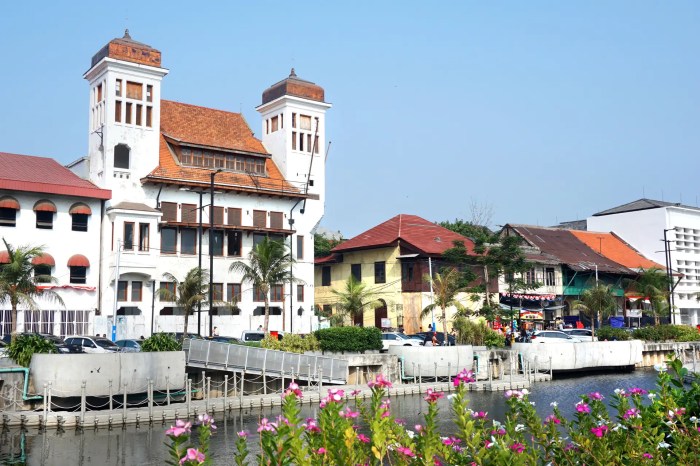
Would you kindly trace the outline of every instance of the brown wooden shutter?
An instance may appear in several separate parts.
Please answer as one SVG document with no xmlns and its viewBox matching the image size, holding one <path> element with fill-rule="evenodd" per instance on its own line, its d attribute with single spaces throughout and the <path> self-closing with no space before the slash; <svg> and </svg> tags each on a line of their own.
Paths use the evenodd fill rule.
<svg viewBox="0 0 700 466">
<path fill-rule="evenodd" d="M 161 202 L 161 206 L 162 216 L 161 220 L 168 222 L 177 222 L 178 214 L 177 216 L 178 208 L 178 204 L 170 202 Z"/>
<path fill-rule="evenodd" d="M 267 226 L 267 212 L 265 211 L 254 210 L 253 215 L 253 224 L 255 227 L 262 228 L 266 228 Z"/>
<path fill-rule="evenodd" d="M 196 223 L 198 222 L 197 218 L 197 214 L 198 210 L 196 204 L 181 204 L 181 214 L 182 222 L 187 223 Z"/>
<path fill-rule="evenodd" d="M 241 226 L 242 224 L 241 222 L 242 212 L 240 208 L 228 208 L 228 225 L 233 226 Z"/>
<path fill-rule="evenodd" d="M 217 225 L 223 225 L 224 223 L 224 207 L 215 206 L 214 209 L 214 224 Z"/>
<path fill-rule="evenodd" d="M 281 212 L 270 212 L 270 228 L 277 229 L 283 229 L 283 213 Z"/>
</svg>

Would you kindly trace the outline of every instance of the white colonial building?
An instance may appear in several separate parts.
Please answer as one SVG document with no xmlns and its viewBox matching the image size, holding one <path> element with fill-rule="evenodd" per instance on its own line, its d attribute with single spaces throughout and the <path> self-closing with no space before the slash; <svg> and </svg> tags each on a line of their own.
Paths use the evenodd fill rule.
<svg viewBox="0 0 700 466">
<path fill-rule="evenodd" d="M 61 296 L 64 305 L 44 299 L 37 299 L 37 309 L 31 310 L 25 307 L 18 310 L 18 331 L 48 333 L 63 335 L 92 332 L 92 320 L 99 309 L 100 281 L 100 240 L 101 222 L 106 200 L 110 198 L 110 192 L 80 178 L 53 159 L 5 153 L 0 153 L 0 237 L 14 249 L 24 246 L 42 246 L 45 254 L 34 259 L 35 273 L 42 276 L 52 275 L 57 281 L 40 283 L 40 288 L 53 290 Z M 10 302 L 5 302 L 0 305 L 0 334 L 7 335 L 11 328 Z M 0 265 L 9 262 L 9 255 L 4 242 L 0 241 Z"/>
<path fill-rule="evenodd" d="M 255 244 L 266 236 L 284 240 L 293 252 L 296 283 L 275 285 L 271 292 L 270 330 L 308 332 L 318 323 L 313 312 L 314 293 L 313 232 L 323 216 L 325 197 L 326 110 L 330 109 L 321 87 L 297 77 L 295 73 L 264 91 L 258 109 L 262 117 L 262 139 L 256 138 L 241 114 L 161 99 L 161 83 L 169 71 L 162 67 L 160 51 L 131 39 L 127 31 L 122 38 L 112 40 L 94 56 L 84 78 L 89 82 L 89 154 L 67 166 L 93 188 L 96 200 L 83 199 L 91 211 L 89 237 L 73 234 L 51 240 L 63 248 L 48 248 L 67 277 L 66 255 L 80 253 L 89 264 L 86 281 L 92 286 L 90 300 L 82 302 L 90 324 L 83 332 L 113 334 L 117 338 L 132 338 L 161 331 L 176 332 L 184 331 L 184 312 L 172 303 L 160 299 L 158 289 L 175 287 L 162 276 L 167 272 L 180 280 L 197 265 L 212 271 L 213 307 L 204 306 L 201 313 L 190 317 L 187 331 L 209 335 L 216 326 L 220 335 L 239 336 L 243 330 L 256 328 L 264 321 L 263 297 L 238 275 L 228 272 L 233 261 L 245 261 Z M 17 234 L 33 243 L 46 243 L 41 235 L 27 235 L 29 213 L 18 216 Z M 40 196 L 33 194 L 25 200 L 11 188 L 7 193 L 29 212 Z M 59 212 L 64 206 L 67 220 L 72 203 L 54 200 Z"/>
<path fill-rule="evenodd" d="M 675 308 L 674 322 L 692 325 L 700 325 L 700 303 L 697 299 L 700 294 L 700 208 L 675 203 L 646 199 L 640 199 L 632 202 L 597 213 L 587 219 L 587 229 L 597 231 L 613 231 L 646 256 L 662 264 L 668 263 L 665 252 L 669 253 L 670 265 L 677 283 L 673 295 L 673 304 Z M 666 247 L 663 239 L 667 240 Z"/>
</svg>

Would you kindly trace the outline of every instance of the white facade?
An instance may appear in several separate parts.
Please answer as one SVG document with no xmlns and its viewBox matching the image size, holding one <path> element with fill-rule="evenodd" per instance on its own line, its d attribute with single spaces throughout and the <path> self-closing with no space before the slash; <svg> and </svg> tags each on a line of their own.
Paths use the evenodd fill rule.
<svg viewBox="0 0 700 466">
<path fill-rule="evenodd" d="M 22 246 L 42 246 L 44 251 L 53 259 L 54 265 L 48 265 L 50 274 L 57 280 L 53 283 L 41 283 L 40 287 L 49 288 L 59 294 L 64 304 L 45 299 L 36 300 L 37 310 L 31 311 L 22 305 L 18 310 L 17 332 L 36 332 L 63 335 L 78 333 L 94 334 L 94 315 L 99 306 L 99 289 L 100 227 L 102 203 L 99 199 L 69 196 L 51 193 L 0 189 L 0 198 L 11 195 L 19 204 L 14 225 L 3 222 L 0 226 L 0 236 L 14 248 Z M 70 209 L 77 205 L 89 207 L 93 214 L 87 216 L 87 231 L 76 231 Z M 90 262 L 83 277 L 81 272 L 68 266 L 69 260 L 77 255 L 85 256 Z M 35 207 L 39 201 L 48 201 L 54 205 L 56 212 L 39 219 Z M 7 334 L 10 328 L 10 306 L 7 302 L 2 305 L 3 312 L 0 333 Z M 5 244 L 0 242 L 0 251 L 5 251 Z"/>
<path fill-rule="evenodd" d="M 99 306 L 105 318 L 97 320 L 96 333 L 107 333 L 114 324 L 118 338 L 146 336 L 155 331 L 182 332 L 184 325 L 183 313 L 158 297 L 158 289 L 165 285 L 163 273 L 170 273 L 180 280 L 198 264 L 200 251 L 203 269 L 209 269 L 210 175 L 217 169 L 197 167 L 207 178 L 172 179 L 168 182 L 146 178 L 159 167 L 164 145 L 161 127 L 161 79 L 168 73 L 165 69 L 108 56 L 100 59 L 84 76 L 89 82 L 90 107 L 89 154 L 85 161 L 71 168 L 75 171 L 85 170 L 94 184 L 113 191 L 105 210 L 102 234 L 105 239 L 101 264 L 102 290 Z M 323 215 L 325 191 L 325 112 L 331 105 L 315 100 L 285 95 L 259 107 L 265 125 L 268 115 L 283 114 L 288 126 L 276 134 L 263 131 L 262 143 L 290 186 L 296 187 L 295 192 L 273 189 L 257 189 L 243 188 L 221 181 L 222 175 L 215 176 L 214 206 L 220 208 L 224 219 L 240 208 L 240 224 L 235 229 L 226 223 L 216 230 L 223 232 L 222 254 L 214 254 L 212 283 L 220 287 L 222 301 L 240 284 L 240 315 L 214 315 L 210 324 L 207 306 L 199 319 L 196 314 L 189 318 L 188 331 L 208 335 L 214 326 L 220 335 L 239 336 L 243 330 L 254 329 L 263 323 L 264 316 L 259 314 L 263 301 L 254 300 L 252 286 L 228 271 L 234 261 L 245 261 L 259 235 L 279 235 L 290 245 L 297 262 L 292 273 L 301 282 L 285 285 L 282 299 L 272 299 L 270 305 L 282 309 L 282 315 L 271 315 L 269 329 L 309 333 L 313 318 L 313 231 Z M 311 116 L 318 123 L 318 150 L 314 153 L 293 149 L 285 134 L 291 135 L 292 113 Z M 240 252 L 230 253 L 229 244 L 236 231 L 240 236 Z M 197 224 L 201 193 L 203 234 L 200 242 Z M 164 206 L 175 206 L 174 217 L 164 216 Z M 185 235 L 195 246 L 185 248 Z M 176 247 L 171 250 L 169 241 L 172 235 Z M 273 216 L 276 224 L 282 218 L 282 227 L 272 225 Z M 179 167 L 185 165 L 172 154 Z M 121 293 L 117 288 L 117 282 L 122 282 Z M 260 226 L 262 212 L 265 224 Z"/>
<path fill-rule="evenodd" d="M 605 215 L 592 216 L 587 219 L 588 230 L 597 231 L 612 231 L 617 234 L 647 257 L 661 264 L 666 264 L 664 245 L 664 229 L 669 243 L 671 261 L 670 265 L 674 272 L 684 274 L 674 291 L 675 322 L 692 325 L 700 325 L 700 303 L 697 299 L 700 294 L 700 209 L 694 207 L 670 205 Z"/>
</svg>

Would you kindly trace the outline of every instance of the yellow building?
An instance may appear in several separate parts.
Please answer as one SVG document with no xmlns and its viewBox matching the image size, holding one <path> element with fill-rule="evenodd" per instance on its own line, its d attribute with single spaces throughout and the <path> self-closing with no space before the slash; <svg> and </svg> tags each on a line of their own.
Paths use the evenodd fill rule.
<svg viewBox="0 0 700 466">
<path fill-rule="evenodd" d="M 383 328 L 402 328 L 409 334 L 428 329 L 432 322 L 431 316 L 421 320 L 421 311 L 433 301 L 429 281 L 424 278 L 431 272 L 436 274 L 444 264 L 441 254 L 454 246 L 455 241 L 462 242 L 469 253 L 473 253 L 474 242 L 465 237 L 415 215 L 400 214 L 381 224 L 374 227 L 335 247 L 327 257 L 317 259 L 315 267 L 315 305 L 326 313 L 334 312 L 337 299 L 332 290 L 342 291 L 350 274 L 366 285 L 366 289 L 372 291 L 380 304 L 375 309 L 368 309 L 354 321 L 353 325 L 372 326 Z M 465 307 L 475 306 L 472 302 L 465 295 L 461 301 Z M 435 310 L 435 321 L 440 311 Z M 448 309 L 448 322 L 452 313 Z M 436 323 L 439 331 L 442 324 Z"/>
</svg>

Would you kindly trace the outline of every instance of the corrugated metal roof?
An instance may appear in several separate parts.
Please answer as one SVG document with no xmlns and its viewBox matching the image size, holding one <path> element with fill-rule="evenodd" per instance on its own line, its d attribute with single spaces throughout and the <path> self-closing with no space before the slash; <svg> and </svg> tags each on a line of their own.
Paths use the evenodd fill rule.
<svg viewBox="0 0 700 466">
<path fill-rule="evenodd" d="M 690 208 L 688 209 L 700 210 L 700 208 L 681 204 L 643 198 L 593 214 L 593 216 L 602 216 L 614 214 L 659 208 L 672 206 L 677 207 Z"/>
</svg>

